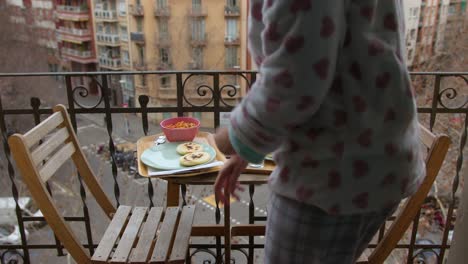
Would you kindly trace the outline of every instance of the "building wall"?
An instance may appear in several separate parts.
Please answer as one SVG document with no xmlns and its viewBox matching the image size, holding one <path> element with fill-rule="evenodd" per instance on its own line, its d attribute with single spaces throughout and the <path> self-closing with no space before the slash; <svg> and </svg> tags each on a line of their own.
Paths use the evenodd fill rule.
<svg viewBox="0 0 468 264">
<path fill-rule="evenodd" d="M 404 0 L 403 3 L 405 20 L 406 32 L 406 48 L 407 52 L 406 55 L 408 67 L 413 65 L 414 58 L 416 51 L 416 47 L 417 39 L 419 31 L 420 15 L 421 9 L 421 0 Z"/>
</svg>

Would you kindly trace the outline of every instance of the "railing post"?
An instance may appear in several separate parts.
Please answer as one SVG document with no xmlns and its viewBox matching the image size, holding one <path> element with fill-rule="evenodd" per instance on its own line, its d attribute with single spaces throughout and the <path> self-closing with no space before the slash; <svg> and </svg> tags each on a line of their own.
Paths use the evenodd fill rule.
<svg viewBox="0 0 468 264">
<path fill-rule="evenodd" d="M 147 105 L 149 101 L 149 97 L 145 95 L 139 95 L 138 100 L 142 109 L 142 126 L 144 134 L 146 137 L 148 134 L 149 129 L 148 120 L 148 112 Z M 148 179 L 148 193 L 149 203 L 150 201 L 149 207 L 153 207 L 154 205 L 153 201 L 154 191 L 151 177 L 147 177 Z"/>
<path fill-rule="evenodd" d="M 111 158 L 112 172 L 113 177 L 114 181 L 114 195 L 116 200 L 117 208 L 120 204 L 119 200 L 120 196 L 120 191 L 117 179 L 118 174 L 116 162 L 115 151 L 115 147 L 112 136 L 113 130 L 111 110 L 109 95 L 110 92 L 107 79 L 107 75 L 103 74 L 101 75 L 102 81 L 102 89 L 104 101 L 105 109 L 105 118 L 106 126 L 109 138 L 109 150 Z"/>
<path fill-rule="evenodd" d="M 30 263 L 30 258 L 28 245 L 25 230 L 23 218 L 22 211 L 18 203 L 19 193 L 15 181 L 15 171 L 13 165 L 11 161 L 11 154 L 8 142 L 7 134 L 8 134 L 5 122 L 5 116 L 3 108 L 1 96 L 0 97 L 0 130 L 2 137 L 2 141 L 7 163 L 9 178 L 10 178 L 12 195 L 15 202 L 15 211 L 17 219 L 20 234 L 21 244 L 21 248 L 23 251 L 23 255 L 25 263 Z"/>
</svg>

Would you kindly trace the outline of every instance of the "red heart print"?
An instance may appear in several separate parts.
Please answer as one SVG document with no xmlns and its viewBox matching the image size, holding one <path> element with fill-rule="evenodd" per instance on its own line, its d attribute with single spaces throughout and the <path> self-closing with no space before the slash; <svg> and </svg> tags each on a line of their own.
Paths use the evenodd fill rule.
<svg viewBox="0 0 468 264">
<path fill-rule="evenodd" d="M 389 30 L 396 32 L 398 27 L 396 19 L 394 14 L 392 12 L 391 14 L 387 14 L 384 18 L 384 27 Z"/>
<path fill-rule="evenodd" d="M 363 80 L 362 79 L 362 75 L 360 66 L 357 62 L 353 62 L 350 67 L 349 69 L 350 73 L 353 77 L 355 79 L 359 81 Z"/>
<path fill-rule="evenodd" d="M 252 7 L 251 13 L 253 18 L 260 22 L 262 21 L 262 2 L 256 2 Z"/>
<path fill-rule="evenodd" d="M 351 32 L 349 28 L 348 28 L 345 34 L 345 39 L 343 45 L 344 48 L 349 47 L 350 43 L 351 45 L 352 37 Z"/>
<path fill-rule="evenodd" d="M 356 178 L 361 178 L 367 175 L 369 170 L 369 166 L 368 166 L 367 162 L 366 162 L 362 160 L 357 160 L 353 162 L 353 176 Z"/>
<path fill-rule="evenodd" d="M 339 76 L 337 76 L 334 80 L 330 89 L 333 92 L 337 94 L 342 95 L 343 93 L 342 78 Z"/>
<path fill-rule="evenodd" d="M 372 129 L 367 129 L 361 133 L 358 137 L 357 140 L 359 144 L 363 147 L 367 147 L 371 146 L 372 140 L 372 136 L 373 132 Z"/>
<path fill-rule="evenodd" d="M 376 86 L 381 89 L 385 89 L 389 85 L 391 78 L 391 74 L 388 72 L 384 72 L 376 77 Z"/>
<path fill-rule="evenodd" d="M 353 99 L 354 108 L 357 113 L 361 113 L 366 111 L 367 109 L 367 105 L 365 101 L 362 97 L 358 96 L 353 96 L 352 101 Z"/>
<path fill-rule="evenodd" d="M 321 80 L 326 80 L 328 75 L 329 65 L 330 64 L 328 58 L 324 58 L 320 60 L 315 64 L 314 65 L 314 70 Z"/>
<path fill-rule="evenodd" d="M 305 40 L 303 36 L 290 36 L 286 39 L 285 43 L 285 47 L 288 53 L 292 54 L 295 53 L 301 49 L 304 45 Z"/>
<path fill-rule="evenodd" d="M 362 16 L 368 20 L 370 22 L 372 21 L 374 13 L 374 7 L 368 6 L 364 6 L 366 7 L 362 7 L 360 11 L 361 16 Z"/>
<path fill-rule="evenodd" d="M 385 48 L 381 41 L 377 40 L 378 39 L 374 39 L 370 41 L 368 48 L 368 54 L 371 56 L 376 56 L 383 53 L 385 50 Z"/>
<path fill-rule="evenodd" d="M 344 148 L 344 143 L 342 142 L 338 142 L 334 144 L 331 149 L 334 154 L 335 154 L 337 158 L 341 158 L 343 156 Z"/>
<path fill-rule="evenodd" d="M 289 169 L 288 167 L 284 167 L 281 171 L 279 175 L 280 179 L 282 183 L 287 183 L 289 180 Z"/>
<path fill-rule="evenodd" d="M 295 153 L 299 151 L 300 149 L 300 145 L 296 142 L 292 140 L 290 140 L 289 145 L 289 149 L 290 153 Z"/>
<path fill-rule="evenodd" d="M 273 0 L 268 0 L 266 4 L 266 7 L 269 8 L 273 5 Z"/>
<path fill-rule="evenodd" d="M 288 70 L 283 70 L 283 71 L 277 74 L 273 79 L 274 82 L 279 84 L 286 88 L 291 88 L 294 84 L 294 80 L 292 76 Z"/>
<path fill-rule="evenodd" d="M 396 119 L 396 112 L 392 109 L 391 108 L 387 110 L 384 117 L 384 122 L 386 122 L 395 121 Z"/>
<path fill-rule="evenodd" d="M 347 112 L 346 112 L 342 110 L 336 110 L 334 113 L 334 118 L 335 118 L 334 122 L 334 126 L 336 127 L 340 127 L 346 124 L 347 120 Z"/>
<path fill-rule="evenodd" d="M 327 16 L 322 19 L 322 23 L 321 30 L 320 34 L 322 38 L 329 38 L 335 31 L 335 25 L 331 17 Z"/>
<path fill-rule="evenodd" d="M 276 112 L 280 107 L 280 101 L 279 99 L 271 98 L 271 97 L 267 99 L 266 106 L 266 111 L 272 113 L 272 112 Z"/>
<path fill-rule="evenodd" d="M 302 160 L 301 165 L 304 168 L 317 168 L 319 166 L 320 162 L 317 160 L 315 160 L 308 156 L 307 156 Z"/>
<path fill-rule="evenodd" d="M 323 129 L 321 128 L 313 128 L 309 129 L 309 130 L 307 134 L 308 138 L 313 141 L 317 139 L 317 138 L 323 131 Z"/>
<path fill-rule="evenodd" d="M 315 99 L 314 101 L 314 97 L 310 96 L 302 96 L 300 100 L 300 102 L 297 106 L 297 110 L 302 112 L 313 106 Z"/>
<path fill-rule="evenodd" d="M 332 215 L 338 215 L 340 212 L 340 206 L 338 204 L 334 204 L 336 205 L 331 206 L 328 211 L 329 214 Z"/>
<path fill-rule="evenodd" d="M 407 154 L 407 160 L 408 162 L 412 162 L 414 157 L 414 155 L 412 151 L 409 151 Z"/>
<path fill-rule="evenodd" d="M 311 196 L 312 198 L 313 193 L 314 193 L 312 189 L 304 187 L 305 186 L 300 186 L 296 191 L 296 196 L 298 200 L 302 202 L 307 201 Z"/>
<path fill-rule="evenodd" d="M 272 22 L 267 26 L 265 35 L 267 39 L 274 42 L 279 40 L 281 39 L 281 35 L 279 34 L 277 24 L 276 22 Z"/>
<path fill-rule="evenodd" d="M 333 190 L 339 188 L 341 185 L 341 176 L 339 172 L 335 170 L 333 170 L 329 172 L 328 177 L 328 187 Z"/>
<path fill-rule="evenodd" d="M 389 143 L 385 145 L 385 153 L 389 156 L 394 156 L 396 154 L 398 150 L 396 146 L 392 143 Z"/>
<path fill-rule="evenodd" d="M 364 192 L 355 196 L 352 200 L 353 204 L 358 208 L 362 209 L 366 209 L 368 206 L 369 193 L 365 192 Z"/>
<path fill-rule="evenodd" d="M 380 185 L 383 187 L 385 187 L 395 183 L 396 181 L 396 175 L 393 173 L 389 173 L 389 175 L 388 173 L 382 181 L 381 181 Z"/>
<path fill-rule="evenodd" d="M 290 7 L 290 11 L 294 14 L 299 11 L 308 11 L 311 7 L 311 0 L 294 0 Z"/>
</svg>

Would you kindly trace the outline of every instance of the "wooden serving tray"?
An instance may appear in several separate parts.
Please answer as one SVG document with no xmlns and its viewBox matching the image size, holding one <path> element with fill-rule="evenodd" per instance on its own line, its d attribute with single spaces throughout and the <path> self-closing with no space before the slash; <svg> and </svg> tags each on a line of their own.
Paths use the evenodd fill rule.
<svg viewBox="0 0 468 264">
<path fill-rule="evenodd" d="M 154 140 L 159 136 L 164 134 L 160 133 L 158 134 L 144 137 L 140 138 L 137 142 L 137 155 L 138 171 L 141 176 L 146 177 L 174 178 L 185 177 L 207 174 L 219 171 L 222 167 L 215 167 L 209 168 L 199 171 L 178 174 L 174 175 L 154 176 L 149 176 L 147 166 L 142 162 L 140 158 L 143 152 L 150 147 L 154 146 Z M 223 153 L 222 154 L 216 145 L 213 135 L 211 133 L 199 131 L 197 135 L 193 141 L 196 142 L 208 144 L 214 148 L 216 152 L 216 160 L 225 162 L 227 160 Z M 270 174 L 274 170 L 275 166 L 274 162 L 265 159 L 264 168 L 255 168 L 247 167 L 242 173 L 255 174 Z"/>
</svg>

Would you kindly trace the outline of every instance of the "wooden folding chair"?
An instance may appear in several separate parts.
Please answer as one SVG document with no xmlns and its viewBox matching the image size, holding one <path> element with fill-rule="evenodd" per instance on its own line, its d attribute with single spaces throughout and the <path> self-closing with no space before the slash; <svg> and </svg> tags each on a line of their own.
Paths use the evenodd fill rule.
<svg viewBox="0 0 468 264">
<path fill-rule="evenodd" d="M 416 216 L 429 192 L 439 172 L 449 148 L 451 142 L 448 136 L 444 135 L 435 135 L 420 124 L 420 139 L 425 147 L 429 148 L 426 159 L 426 177 L 417 192 L 405 201 L 400 212 L 382 239 L 377 246 L 368 257 L 362 256 L 356 263 L 382 264 L 388 256 L 389 256 Z M 249 225 L 239 225 L 231 227 L 231 236 L 265 236 L 265 224 L 251 224 Z"/>
<path fill-rule="evenodd" d="M 66 109 L 63 105 L 57 105 L 52 115 L 24 135 L 14 134 L 9 139 L 9 143 L 13 156 L 27 186 L 49 225 L 77 263 L 184 263 L 187 255 L 195 208 L 194 206 L 174 207 L 169 207 L 165 210 L 160 207 L 154 207 L 150 209 L 143 207 L 120 206 L 116 209 L 103 191 L 82 151 L 70 122 Z M 64 163 L 71 158 L 85 183 L 107 216 L 112 219 L 92 257 L 88 254 L 58 210 L 47 190 L 45 184 Z"/>
</svg>

